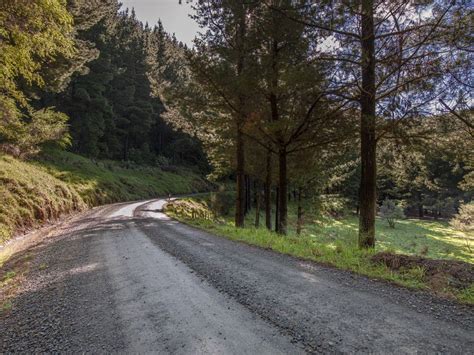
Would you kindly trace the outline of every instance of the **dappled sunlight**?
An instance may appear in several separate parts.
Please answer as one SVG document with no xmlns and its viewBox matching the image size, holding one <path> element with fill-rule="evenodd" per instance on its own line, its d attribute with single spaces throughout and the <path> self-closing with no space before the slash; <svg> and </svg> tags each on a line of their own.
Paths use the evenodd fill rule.
<svg viewBox="0 0 474 355">
<path fill-rule="evenodd" d="M 382 220 L 377 220 L 377 243 L 376 247 L 378 251 L 388 250 L 399 253 L 424 256 L 437 259 L 457 259 L 469 262 L 474 262 L 474 254 L 468 249 L 472 248 L 470 238 L 464 233 L 453 230 L 448 223 L 440 221 L 427 221 L 412 219 L 397 221 L 395 228 L 387 227 Z"/>
<path fill-rule="evenodd" d="M 90 263 L 92 264 L 83 265 L 72 269 L 67 272 L 66 273 L 70 275 L 80 274 L 82 273 L 91 272 L 97 269 L 99 265 L 98 263 Z"/>
<path fill-rule="evenodd" d="M 305 279 L 312 283 L 321 283 L 321 282 L 315 275 L 305 272 L 300 272 L 299 274 Z"/>
<path fill-rule="evenodd" d="M 397 253 L 424 256 L 437 259 L 456 259 L 474 263 L 474 256 L 471 251 L 474 247 L 473 238 L 462 232 L 453 230 L 448 222 L 411 219 L 397 220 L 394 228 L 390 228 L 385 220 L 377 217 L 376 222 L 376 251 L 389 251 Z M 304 226 L 303 235 L 316 243 L 321 243 L 333 250 L 339 245 L 347 247 L 357 247 L 358 231 L 358 219 L 354 215 L 340 219 L 331 219 L 325 218 Z M 294 230 L 289 231 L 294 236 Z"/>
<path fill-rule="evenodd" d="M 42 270 L 42 275 L 38 282 L 32 283 L 27 285 L 27 287 L 23 287 L 15 293 L 15 298 L 19 298 L 22 294 L 26 294 L 35 292 L 39 292 L 43 289 L 55 285 L 59 284 L 67 280 L 80 275 L 96 272 L 104 266 L 99 263 L 90 263 L 71 268 L 63 271 L 50 271 L 50 265 L 43 264 L 38 267 Z"/>
<path fill-rule="evenodd" d="M 441 221 L 432 221 L 412 219 L 407 219 L 396 221 L 395 228 L 390 228 L 385 220 L 377 216 L 376 223 L 376 252 L 389 251 L 402 254 L 417 255 L 437 259 L 456 259 L 468 262 L 474 263 L 474 256 L 469 248 L 473 248 L 471 239 L 464 233 L 453 230 L 447 222 Z M 289 237 L 299 238 L 299 248 L 304 248 L 303 244 L 313 247 L 319 247 L 323 245 L 327 250 L 333 253 L 337 250 L 348 248 L 357 248 L 358 232 L 358 219 L 355 215 L 338 219 L 323 218 L 304 225 L 302 236 L 296 236 L 295 223 L 290 222 Z M 290 246 L 282 247 L 281 237 L 262 228 L 258 229 L 251 227 L 235 230 L 232 218 L 228 217 L 222 225 L 215 222 L 198 220 L 198 224 L 207 229 L 234 235 L 238 238 L 251 238 L 258 241 L 265 240 L 266 245 L 270 242 L 287 251 Z"/>
</svg>

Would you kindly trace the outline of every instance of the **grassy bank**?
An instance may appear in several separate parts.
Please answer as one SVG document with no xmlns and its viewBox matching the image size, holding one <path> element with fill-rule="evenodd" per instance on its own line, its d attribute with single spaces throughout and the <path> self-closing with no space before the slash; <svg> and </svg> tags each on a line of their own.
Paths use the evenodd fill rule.
<svg viewBox="0 0 474 355">
<path fill-rule="evenodd" d="M 452 230 L 446 222 L 410 220 L 399 221 L 395 229 L 389 228 L 382 219 L 377 220 L 377 248 L 373 250 L 358 250 L 357 245 L 357 219 L 352 216 L 339 219 L 321 218 L 308 220 L 301 236 L 296 235 L 294 229 L 295 221 L 294 208 L 290 208 L 290 232 L 288 236 L 280 236 L 263 228 L 249 227 L 237 230 L 233 225 L 231 216 L 215 219 L 209 208 L 207 199 L 182 199 L 168 206 L 167 211 L 170 215 L 182 221 L 229 239 L 243 242 L 300 258 L 326 264 L 372 277 L 387 280 L 411 288 L 432 290 L 441 295 L 455 298 L 463 302 L 474 304 L 474 287 L 472 283 L 460 285 L 453 283 L 449 274 L 444 275 L 438 274 L 431 277 L 430 270 L 421 264 L 417 266 L 402 267 L 395 270 L 383 264 L 374 261 L 374 257 L 381 252 L 395 253 L 447 260 L 447 268 L 451 268 L 453 263 L 468 273 L 472 273 L 473 254 L 468 243 L 472 243 L 469 236 Z M 252 226 L 253 216 L 248 216 L 247 226 Z"/>
<path fill-rule="evenodd" d="M 109 161 L 93 161 L 71 153 L 55 150 L 49 150 L 32 160 L 26 161 L 17 159 L 0 153 L 0 244 L 8 240 L 15 234 L 37 226 L 46 221 L 57 219 L 62 215 L 82 210 L 88 207 L 108 203 L 141 199 L 163 195 L 170 193 L 178 194 L 209 190 L 208 182 L 191 171 L 183 168 L 175 168 L 165 171 L 156 167 L 148 167 Z"/>
</svg>

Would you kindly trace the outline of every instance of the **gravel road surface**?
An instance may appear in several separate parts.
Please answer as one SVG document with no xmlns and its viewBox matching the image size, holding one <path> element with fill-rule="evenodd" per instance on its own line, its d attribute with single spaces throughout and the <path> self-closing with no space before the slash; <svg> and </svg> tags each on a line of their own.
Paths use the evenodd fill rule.
<svg viewBox="0 0 474 355">
<path fill-rule="evenodd" d="M 474 353 L 474 309 L 420 292 L 416 292 L 335 269 L 299 260 L 211 235 L 170 219 L 160 212 L 164 199 L 104 206 L 71 221 L 57 230 L 55 236 L 49 238 L 28 252 L 33 255 L 28 273 L 12 302 L 12 310 L 0 317 L 0 352 L 107 352 L 197 354 L 282 354 L 315 353 Z"/>
</svg>

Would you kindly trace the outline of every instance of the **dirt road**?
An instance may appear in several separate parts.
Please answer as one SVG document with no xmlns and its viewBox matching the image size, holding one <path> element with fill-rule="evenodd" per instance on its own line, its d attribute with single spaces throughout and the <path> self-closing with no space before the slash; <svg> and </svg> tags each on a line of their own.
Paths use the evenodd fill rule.
<svg viewBox="0 0 474 355">
<path fill-rule="evenodd" d="M 217 237 L 173 221 L 159 211 L 164 201 L 157 200 L 101 207 L 69 223 L 55 236 L 32 250 L 31 270 L 13 302 L 13 310 L 0 318 L 0 352 L 107 352 L 197 354 L 272 354 L 364 352 L 379 353 L 474 353 L 474 311 L 472 307 L 462 306 L 450 302 L 342 271 L 317 265 Z"/>
</svg>

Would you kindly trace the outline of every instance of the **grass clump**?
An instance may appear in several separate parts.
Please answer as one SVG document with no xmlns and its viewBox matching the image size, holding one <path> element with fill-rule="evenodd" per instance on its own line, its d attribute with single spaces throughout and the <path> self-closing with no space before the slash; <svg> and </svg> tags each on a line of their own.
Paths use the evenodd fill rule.
<svg viewBox="0 0 474 355">
<path fill-rule="evenodd" d="M 3 302 L 1 308 L 2 314 L 3 312 L 7 312 L 10 311 L 12 308 L 12 302 L 8 300 L 8 301 Z"/>
</svg>

